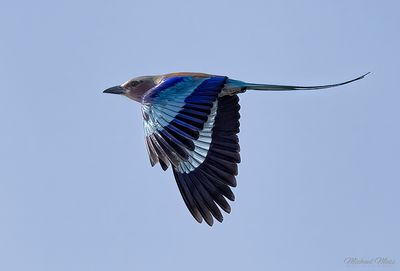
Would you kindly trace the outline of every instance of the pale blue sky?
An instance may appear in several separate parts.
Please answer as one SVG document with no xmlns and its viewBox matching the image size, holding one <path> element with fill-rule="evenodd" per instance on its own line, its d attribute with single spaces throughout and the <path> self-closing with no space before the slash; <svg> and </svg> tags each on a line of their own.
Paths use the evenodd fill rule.
<svg viewBox="0 0 400 271">
<path fill-rule="evenodd" d="M 0 10 L 0 124 L 0 269 L 6 271 L 164 270 L 361 270 L 343 263 L 346 257 L 371 258 L 381 256 L 396 260 L 394 267 L 363 266 L 362 270 L 398 270 L 400 263 L 399 171 L 400 159 L 399 91 L 398 87 L 400 4 L 396 1 L 210 1 L 37 1 L 3 1 Z M 226 75 L 236 79 L 261 83 L 301 84 L 308 85 L 341 82 L 371 71 L 371 75 L 361 81 L 340 88 L 317 92 L 249 92 L 241 95 L 241 152 L 242 156 L 232 213 L 212 228 L 196 223 L 184 205 L 171 173 L 150 166 L 144 145 L 140 106 L 125 98 L 101 94 L 102 90 L 138 75 L 166 73 L 174 71 L 196 71 Z"/>
</svg>

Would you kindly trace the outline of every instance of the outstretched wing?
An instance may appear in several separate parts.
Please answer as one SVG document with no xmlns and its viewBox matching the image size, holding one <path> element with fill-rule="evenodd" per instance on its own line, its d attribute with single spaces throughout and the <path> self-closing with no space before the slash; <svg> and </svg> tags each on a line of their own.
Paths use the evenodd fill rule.
<svg viewBox="0 0 400 271">
<path fill-rule="evenodd" d="M 225 198 L 234 200 L 234 196 L 229 186 L 236 186 L 237 165 L 240 161 L 238 138 L 236 134 L 239 132 L 239 113 L 238 96 L 218 97 L 227 79 L 221 76 L 203 77 L 182 76 L 167 78 L 154 88 L 144 97 L 142 110 L 143 114 L 147 148 L 152 166 L 158 162 L 165 171 L 171 163 L 178 187 L 189 210 L 198 222 L 202 222 L 203 217 L 209 225 L 213 224 L 213 216 L 221 222 L 223 218 L 217 204 L 226 212 L 230 213 L 230 207 Z"/>
<path fill-rule="evenodd" d="M 218 96 L 226 80 L 226 77 L 214 76 L 216 77 L 204 77 L 179 76 L 166 79 L 152 89 L 144 96 L 142 110 L 144 121 L 144 127 L 146 139 L 146 144 L 152 166 L 158 162 L 165 171 L 171 163 L 177 168 L 181 162 L 189 159 L 189 151 L 195 150 L 194 140 L 198 139 L 201 131 L 211 112 L 212 107 Z"/>
<path fill-rule="evenodd" d="M 209 118 L 200 132 L 199 138 L 194 140 L 195 150 L 190 152 L 188 160 L 183 162 L 177 167 L 173 167 L 174 176 L 186 204 L 191 213 L 196 220 L 201 224 L 203 218 L 210 227 L 213 223 L 213 217 L 222 223 L 223 217 L 217 205 L 219 205 L 225 212 L 230 213 L 231 209 L 225 198 L 232 201 L 236 198 L 230 188 L 236 186 L 236 176 L 238 172 L 237 164 L 241 162 L 239 153 L 240 149 L 237 133 L 239 133 L 239 99 L 237 95 L 229 96 L 219 97 L 215 102 Z"/>
</svg>

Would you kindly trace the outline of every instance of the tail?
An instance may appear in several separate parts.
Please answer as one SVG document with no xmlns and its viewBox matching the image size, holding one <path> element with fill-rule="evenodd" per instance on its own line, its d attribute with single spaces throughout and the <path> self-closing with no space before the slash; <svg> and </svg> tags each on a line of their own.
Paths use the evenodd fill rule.
<svg viewBox="0 0 400 271">
<path fill-rule="evenodd" d="M 355 81 L 359 80 L 363 78 L 371 72 L 367 73 L 354 79 L 344 82 L 335 84 L 315 86 L 301 86 L 281 85 L 259 84 L 255 84 L 238 81 L 229 79 L 225 87 L 226 90 L 236 90 L 240 89 L 240 93 L 250 89 L 255 90 L 276 91 L 280 91 L 303 90 L 314 90 L 330 88 L 348 84 Z"/>
</svg>

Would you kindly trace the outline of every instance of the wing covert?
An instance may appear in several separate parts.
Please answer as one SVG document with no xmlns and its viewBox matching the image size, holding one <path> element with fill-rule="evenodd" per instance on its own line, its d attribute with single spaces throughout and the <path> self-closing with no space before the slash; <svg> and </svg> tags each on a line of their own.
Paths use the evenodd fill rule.
<svg viewBox="0 0 400 271">
<path fill-rule="evenodd" d="M 226 77 L 220 76 L 202 77 L 178 76 L 164 79 L 156 86 L 148 91 L 143 98 L 142 105 L 142 110 L 144 122 L 144 127 L 146 140 L 145 141 L 150 160 L 152 167 L 158 162 L 165 171 L 170 164 L 177 166 L 183 161 L 189 160 L 189 152 L 195 150 L 194 140 L 198 139 L 211 111 L 212 107 L 225 83 Z"/>
<path fill-rule="evenodd" d="M 231 208 L 227 200 L 233 201 L 235 197 L 230 187 L 236 187 L 237 164 L 240 163 L 240 150 L 238 137 L 239 129 L 240 107 L 237 95 L 225 96 L 221 93 L 227 77 L 214 76 L 216 77 L 177 77 L 167 78 L 151 90 L 144 96 L 142 106 L 146 144 L 152 166 L 158 162 L 165 171 L 171 165 L 177 185 L 187 207 L 195 219 L 200 223 L 203 219 L 211 226 L 214 218 L 221 222 L 223 218 L 220 208 L 230 214 Z"/>
</svg>

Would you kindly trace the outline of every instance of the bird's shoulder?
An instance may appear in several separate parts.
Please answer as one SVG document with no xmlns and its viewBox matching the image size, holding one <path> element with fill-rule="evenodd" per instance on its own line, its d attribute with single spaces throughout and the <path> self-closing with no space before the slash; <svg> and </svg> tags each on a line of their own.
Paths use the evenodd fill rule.
<svg viewBox="0 0 400 271">
<path fill-rule="evenodd" d="M 194 72 L 176 72 L 174 73 L 170 73 L 162 75 L 163 80 L 164 79 L 176 77 L 191 77 L 204 78 L 208 78 L 218 76 L 216 75 L 204 73 Z"/>
<path fill-rule="evenodd" d="M 180 72 L 182 73 L 175 73 L 160 75 L 155 81 L 155 86 L 146 92 L 142 99 L 142 104 L 149 104 L 170 102 L 172 98 L 181 102 L 186 101 L 193 100 L 193 102 L 198 102 L 205 99 L 204 96 L 209 96 L 215 98 L 220 93 L 224 86 L 227 79 L 227 76 L 220 76 L 202 73 Z"/>
</svg>

